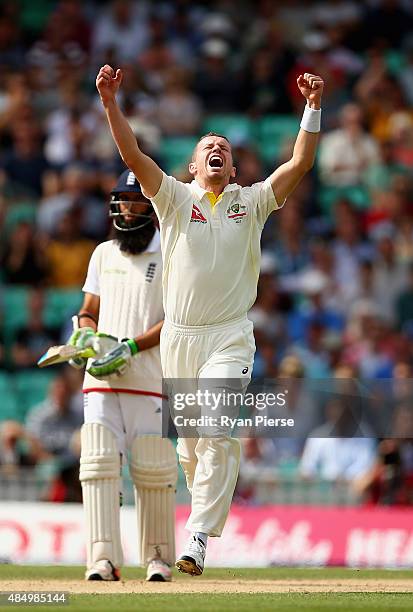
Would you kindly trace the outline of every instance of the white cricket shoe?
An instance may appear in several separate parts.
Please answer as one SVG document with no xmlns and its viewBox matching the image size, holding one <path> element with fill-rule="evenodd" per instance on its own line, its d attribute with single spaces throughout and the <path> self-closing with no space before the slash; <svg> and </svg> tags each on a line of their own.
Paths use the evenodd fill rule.
<svg viewBox="0 0 413 612">
<path fill-rule="evenodd" d="M 175 564 L 179 571 L 193 575 L 200 575 L 203 573 L 205 556 L 206 554 L 206 548 L 203 542 L 195 536 L 192 536 L 188 543 L 186 550 L 183 553 L 177 560 Z"/>
<path fill-rule="evenodd" d="M 86 571 L 86 580 L 95 581 L 120 581 L 120 573 L 119 569 L 115 568 L 112 563 L 108 560 L 101 560 L 96 562 L 90 570 Z"/>
<path fill-rule="evenodd" d="M 147 574 L 146 581 L 161 581 L 168 582 L 172 580 L 172 574 L 170 566 L 160 558 L 155 558 L 150 560 L 147 567 Z"/>
</svg>

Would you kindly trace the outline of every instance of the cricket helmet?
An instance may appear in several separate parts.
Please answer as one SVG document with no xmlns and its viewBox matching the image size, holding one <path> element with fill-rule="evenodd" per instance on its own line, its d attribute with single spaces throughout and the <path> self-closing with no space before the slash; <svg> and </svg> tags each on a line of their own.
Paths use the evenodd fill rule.
<svg viewBox="0 0 413 612">
<path fill-rule="evenodd" d="M 134 231 L 142 228 L 153 222 L 153 209 L 150 200 L 143 194 L 142 189 L 138 181 L 133 172 L 126 170 L 120 176 L 116 185 L 111 192 L 111 198 L 109 204 L 109 215 L 113 220 L 114 227 L 121 231 Z M 135 213 L 128 209 L 121 210 L 121 204 L 125 205 L 129 205 L 129 209 L 136 202 L 148 204 L 147 213 Z M 121 199 L 120 195 L 126 193 L 141 195 L 138 199 L 129 200 Z M 131 216 L 135 217 L 135 222 L 130 222 L 126 221 L 125 216 Z"/>
</svg>

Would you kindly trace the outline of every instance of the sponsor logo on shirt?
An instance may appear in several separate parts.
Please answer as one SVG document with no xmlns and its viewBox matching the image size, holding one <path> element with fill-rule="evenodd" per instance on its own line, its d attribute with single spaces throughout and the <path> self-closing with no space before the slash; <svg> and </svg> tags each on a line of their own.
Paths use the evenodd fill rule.
<svg viewBox="0 0 413 612">
<path fill-rule="evenodd" d="M 115 268 L 107 268 L 103 270 L 103 274 L 118 274 L 123 275 L 127 274 L 126 270 L 119 269 Z"/>
<path fill-rule="evenodd" d="M 207 220 L 202 213 L 198 207 L 194 204 L 193 203 L 192 213 L 190 222 L 203 223 L 207 223 Z"/>
</svg>

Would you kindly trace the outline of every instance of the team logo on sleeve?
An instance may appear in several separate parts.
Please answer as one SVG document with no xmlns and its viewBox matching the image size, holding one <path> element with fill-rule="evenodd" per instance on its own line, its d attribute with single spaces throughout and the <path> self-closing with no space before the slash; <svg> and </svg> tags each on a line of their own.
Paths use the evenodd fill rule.
<svg viewBox="0 0 413 612">
<path fill-rule="evenodd" d="M 205 223 L 207 223 L 207 220 L 202 213 L 198 207 L 194 204 L 193 203 L 192 213 L 190 222 Z"/>
</svg>

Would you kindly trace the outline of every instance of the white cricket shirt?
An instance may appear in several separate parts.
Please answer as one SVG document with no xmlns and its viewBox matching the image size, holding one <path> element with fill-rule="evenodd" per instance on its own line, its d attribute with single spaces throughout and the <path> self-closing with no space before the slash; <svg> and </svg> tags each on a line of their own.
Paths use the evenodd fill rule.
<svg viewBox="0 0 413 612">
<path fill-rule="evenodd" d="M 83 291 L 100 296 L 100 305 L 98 325 L 98 331 L 108 333 L 120 339 L 135 337 L 143 333 L 164 318 L 162 302 L 162 264 L 159 231 L 157 230 L 146 251 L 140 254 L 132 255 L 122 252 L 114 240 L 106 241 L 97 246 L 91 258 Z M 104 381 L 96 379 L 86 372 L 84 383 L 84 391 L 92 390 L 107 391 L 115 389 L 148 392 L 161 395 L 162 387 L 162 375 L 160 359 L 159 345 L 134 356 L 131 361 L 131 366 L 123 376 L 109 381 Z"/>
<path fill-rule="evenodd" d="M 229 184 L 218 198 L 201 188 L 195 180 L 190 183 L 183 183 L 164 173 L 159 191 L 151 200 L 159 218 L 161 231 L 161 246 L 164 264 L 163 295 L 166 319 L 176 324 L 192 326 L 216 324 L 238 318 L 246 314 L 255 301 L 260 267 L 260 237 L 265 222 L 270 212 L 282 207 L 277 205 L 269 179 L 246 188 L 235 184 Z"/>
</svg>

